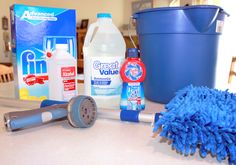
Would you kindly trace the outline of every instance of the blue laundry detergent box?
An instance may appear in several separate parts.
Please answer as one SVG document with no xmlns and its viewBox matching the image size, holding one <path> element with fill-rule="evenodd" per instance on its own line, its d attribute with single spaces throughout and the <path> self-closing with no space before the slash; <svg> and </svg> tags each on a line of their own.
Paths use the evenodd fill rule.
<svg viewBox="0 0 236 165">
<path fill-rule="evenodd" d="M 15 4 L 10 7 L 11 21 L 12 49 L 12 57 L 13 61 L 16 97 L 20 99 L 29 100 L 43 100 L 49 98 L 49 88 L 50 82 L 48 72 L 49 68 L 48 59 L 51 57 L 58 47 L 66 49 L 73 59 L 73 67 L 62 68 L 64 73 L 60 73 L 65 76 L 76 76 L 77 61 L 76 36 L 76 11 L 73 9 L 53 8 L 49 7 L 34 6 L 30 6 L 19 4 Z M 67 91 L 74 90 L 76 85 L 76 80 L 64 80 L 64 86 Z M 57 89 L 59 83 L 56 78 L 52 78 L 55 87 L 54 92 L 60 91 L 62 89 Z M 51 71 L 53 76 L 59 73 L 55 68 L 55 72 Z M 54 62 L 52 58 L 50 66 L 52 66 Z M 66 57 L 64 61 L 69 61 Z"/>
</svg>

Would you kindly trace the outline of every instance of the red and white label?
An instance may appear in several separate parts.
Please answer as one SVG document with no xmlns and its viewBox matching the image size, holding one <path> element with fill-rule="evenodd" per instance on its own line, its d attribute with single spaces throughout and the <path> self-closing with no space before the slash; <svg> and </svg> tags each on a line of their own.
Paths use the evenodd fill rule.
<svg viewBox="0 0 236 165">
<path fill-rule="evenodd" d="M 62 67 L 61 70 L 61 77 L 63 78 L 72 77 L 76 76 L 75 70 L 76 70 L 74 66 L 70 66 L 72 67 Z"/>
<path fill-rule="evenodd" d="M 76 86 L 75 81 L 75 79 L 71 79 L 67 80 L 63 80 L 64 87 L 64 91 L 70 91 L 75 90 L 75 84 Z"/>
</svg>

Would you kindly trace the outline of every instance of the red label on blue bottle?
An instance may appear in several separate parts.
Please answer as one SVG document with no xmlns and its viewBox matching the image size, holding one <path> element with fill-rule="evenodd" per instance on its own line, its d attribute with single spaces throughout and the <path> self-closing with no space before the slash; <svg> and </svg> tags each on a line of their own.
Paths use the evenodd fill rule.
<svg viewBox="0 0 236 165">
<path fill-rule="evenodd" d="M 146 70 L 144 65 L 140 60 L 136 59 L 131 59 L 130 61 L 128 60 L 124 63 L 121 69 L 121 77 L 124 82 L 143 82 L 145 78 L 146 74 Z"/>
<path fill-rule="evenodd" d="M 125 76 L 129 79 L 133 81 L 136 81 L 140 79 L 143 74 L 143 71 L 141 66 L 135 62 L 130 62 L 126 65 L 125 72 Z"/>
</svg>

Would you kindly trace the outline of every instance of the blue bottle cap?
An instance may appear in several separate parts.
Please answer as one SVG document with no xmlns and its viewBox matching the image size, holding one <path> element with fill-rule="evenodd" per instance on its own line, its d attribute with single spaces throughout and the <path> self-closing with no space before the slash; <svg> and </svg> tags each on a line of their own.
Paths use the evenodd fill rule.
<svg viewBox="0 0 236 165">
<path fill-rule="evenodd" d="M 138 58 L 138 49 L 136 48 L 129 48 L 127 51 L 128 55 L 127 53 L 128 58 Z"/>
<path fill-rule="evenodd" d="M 97 16 L 97 18 L 112 18 L 111 14 L 109 13 L 98 13 Z"/>
</svg>

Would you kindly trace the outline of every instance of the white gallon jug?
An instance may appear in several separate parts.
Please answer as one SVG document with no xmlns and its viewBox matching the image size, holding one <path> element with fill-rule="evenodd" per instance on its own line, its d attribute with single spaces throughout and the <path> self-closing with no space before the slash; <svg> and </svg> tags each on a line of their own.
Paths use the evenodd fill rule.
<svg viewBox="0 0 236 165">
<path fill-rule="evenodd" d="M 97 16 L 97 21 L 90 25 L 85 38 L 83 50 L 84 54 L 84 74 L 85 78 L 84 82 L 85 90 L 85 94 L 93 97 L 96 102 L 98 107 L 111 108 L 119 107 L 120 97 L 121 92 L 122 88 L 122 81 L 120 77 L 120 69 L 125 58 L 125 54 L 126 46 L 123 38 L 120 32 L 116 26 L 112 22 L 111 14 L 107 13 L 98 13 Z"/>
</svg>

